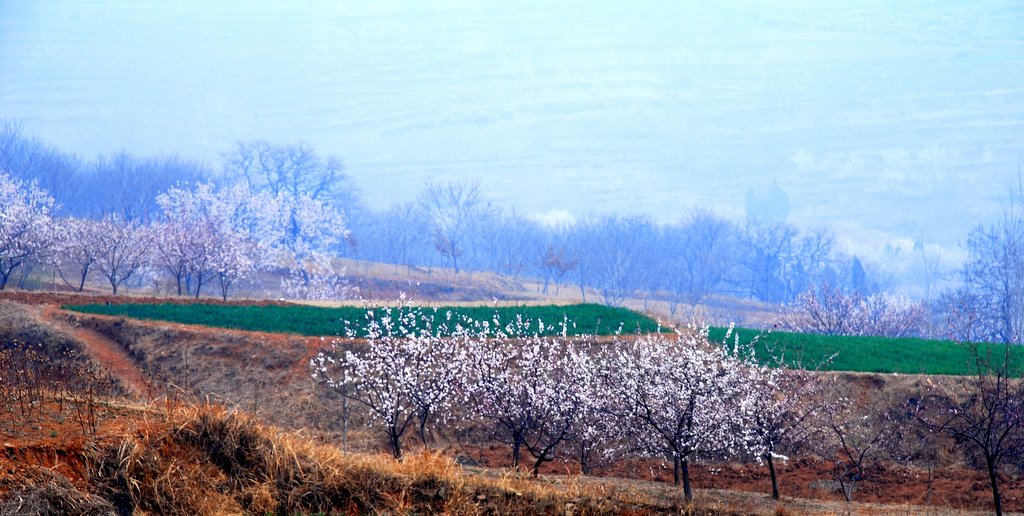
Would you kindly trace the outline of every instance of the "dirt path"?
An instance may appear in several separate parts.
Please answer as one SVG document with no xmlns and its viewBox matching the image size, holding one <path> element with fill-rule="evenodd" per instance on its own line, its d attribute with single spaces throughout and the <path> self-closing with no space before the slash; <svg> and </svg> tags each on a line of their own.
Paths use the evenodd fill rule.
<svg viewBox="0 0 1024 516">
<path fill-rule="evenodd" d="M 153 394 L 153 386 L 139 367 L 123 348 L 103 335 L 90 329 L 76 326 L 68 323 L 58 316 L 60 309 L 51 305 L 43 308 L 42 314 L 46 321 L 71 334 L 84 346 L 86 352 L 92 360 L 111 371 L 112 375 L 128 390 L 139 399 L 151 398 Z"/>
</svg>

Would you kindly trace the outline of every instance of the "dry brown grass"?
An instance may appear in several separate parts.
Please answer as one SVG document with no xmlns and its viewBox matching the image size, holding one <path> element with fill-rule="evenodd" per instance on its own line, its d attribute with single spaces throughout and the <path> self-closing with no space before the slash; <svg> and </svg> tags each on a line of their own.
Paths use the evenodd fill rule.
<svg viewBox="0 0 1024 516">
<path fill-rule="evenodd" d="M 335 447 L 325 446 L 300 433 L 282 433 L 250 417 L 216 406 L 172 407 L 161 420 L 144 422 L 116 445 L 94 450 L 94 480 L 100 494 L 126 513 L 141 511 L 166 514 L 272 513 L 276 514 L 325 513 L 363 514 L 368 513 L 529 514 L 584 514 L 653 513 L 667 509 L 637 495 L 579 481 L 562 484 L 539 482 L 510 474 L 497 478 L 481 475 L 466 475 L 454 461 L 435 452 L 424 451 L 396 461 L 384 456 L 345 454 Z"/>
<path fill-rule="evenodd" d="M 27 516 L 57 514 L 69 516 L 96 516 L 112 514 L 115 509 L 110 502 L 100 497 L 83 492 L 77 488 L 63 475 L 46 469 L 40 469 L 35 471 L 35 478 L 24 479 L 22 487 L 9 494 L 4 503 L 0 503 L 0 514 L 11 516 Z"/>
<path fill-rule="evenodd" d="M 619 478 L 597 478 L 574 475 L 550 475 L 535 479 L 523 472 L 465 467 L 436 451 L 424 450 L 397 461 L 386 455 L 348 454 L 333 446 L 325 445 L 303 432 L 283 432 L 252 417 L 217 405 L 182 405 L 164 401 L 161 406 L 119 410 L 117 418 L 105 418 L 104 431 L 83 441 L 66 442 L 58 439 L 22 440 L 11 450 L 0 449 L 0 514 L 192 514 L 575 514 L 917 514 L 925 508 L 906 505 L 848 504 L 837 502 L 788 498 L 778 505 L 765 494 L 700 489 L 693 504 L 686 504 L 677 486 Z M 4 454 L 19 451 L 16 469 Z M 932 514 L 955 514 L 959 511 L 927 509 Z M 50 472 L 58 467 L 66 477 Z"/>
<path fill-rule="evenodd" d="M 0 300 L 0 347 L 14 343 L 30 344 L 52 360 L 74 360 L 81 361 L 83 357 L 81 347 L 72 335 L 45 321 L 41 316 L 41 308 L 26 305 L 6 300 Z"/>
<path fill-rule="evenodd" d="M 850 505 L 792 500 L 780 506 L 761 495 L 703 491 L 691 505 L 683 502 L 680 491 L 670 486 L 616 479 L 597 479 L 579 476 L 560 476 L 534 479 L 521 472 L 465 469 L 439 453 L 427 450 L 411 454 L 399 462 L 383 455 L 345 454 L 335 447 L 323 445 L 300 432 L 283 433 L 248 416 L 215 405 L 172 407 L 162 419 L 138 425 L 137 431 L 114 446 L 97 451 L 96 481 L 103 496 L 116 504 L 121 511 L 178 514 L 269 513 L 278 514 L 363 514 L 374 513 L 397 514 L 694 514 L 878 513 L 886 507 Z M 895 510 L 913 512 L 910 507 Z"/>
</svg>

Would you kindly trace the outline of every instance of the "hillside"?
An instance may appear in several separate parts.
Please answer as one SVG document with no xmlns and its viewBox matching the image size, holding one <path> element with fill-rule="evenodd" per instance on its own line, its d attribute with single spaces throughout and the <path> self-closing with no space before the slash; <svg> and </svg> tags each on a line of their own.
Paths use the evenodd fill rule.
<svg viewBox="0 0 1024 516">
<path fill-rule="evenodd" d="M 321 443 L 343 443 L 347 452 L 378 453 L 387 448 L 379 433 L 364 429 L 362 416 L 353 413 L 347 433 L 340 426 L 343 405 L 338 394 L 309 380 L 308 360 L 326 343 L 322 338 L 206 328 L 175 323 L 152 322 L 62 311 L 55 304 L 25 305 L 4 301 L 2 313 L 6 316 L 0 327 L 5 337 L 38 335 L 42 327 L 47 340 L 61 342 L 114 376 L 115 386 L 106 396 L 115 401 L 96 404 L 118 418 L 113 433 L 133 432 L 139 421 L 125 415 L 133 413 L 147 420 L 146 414 L 164 411 L 168 402 L 175 406 L 209 400 L 223 407 L 252 414 L 252 423 L 280 428 L 274 432 L 300 432 L 304 439 Z M 874 503 L 931 503 L 946 507 L 985 509 L 988 501 L 984 477 L 960 462 L 953 448 L 939 450 L 941 469 L 928 462 L 880 463 L 872 467 L 871 474 L 858 484 L 856 500 Z M 768 485 L 766 468 L 755 463 L 713 463 L 694 466 L 694 479 L 697 489 L 729 489 L 725 494 L 704 490 L 712 504 L 719 500 L 764 507 Z M 6 431 L 7 457 L 49 456 L 55 441 L 84 443 L 92 438 L 80 431 L 84 424 L 77 417 L 41 418 L 36 425 L 19 425 Z M 780 466 L 784 494 L 823 502 L 787 500 L 787 505 L 809 503 L 826 513 L 833 511 L 821 508 L 842 498 L 831 478 L 833 465 L 828 461 L 810 458 L 791 461 Z M 835 377 L 844 392 L 879 405 L 898 405 L 921 394 L 934 378 L 910 375 L 840 374 Z M 610 480 L 597 481 L 597 490 L 622 489 L 627 492 L 677 493 L 664 483 L 671 482 L 671 468 L 660 461 L 629 460 L 596 471 Z M 445 436 L 439 448 L 447 456 L 493 468 L 508 466 L 508 450 L 496 445 L 457 447 L 453 436 Z M 578 467 L 569 456 L 546 464 L 542 470 L 556 486 L 591 481 L 572 476 L 560 481 L 561 475 L 578 472 Z M 1016 508 L 1024 497 L 1023 486 L 1007 484 L 1006 507 Z M 67 449 L 56 452 L 58 456 L 82 456 L 78 451 Z M 489 470 L 464 469 L 460 471 L 489 476 Z M 667 506 L 652 504 L 656 513 Z M 937 377 L 935 381 L 956 382 Z"/>
<path fill-rule="evenodd" d="M 81 515 L 149 513 L 203 515 L 209 514 L 390 513 L 513 514 L 678 514 L 684 506 L 678 488 L 642 481 L 557 475 L 535 480 L 512 473 L 496 473 L 463 466 L 431 450 L 411 454 L 400 462 L 384 456 L 344 453 L 332 446 L 320 444 L 301 433 L 284 432 L 244 414 L 215 406 L 170 404 L 139 406 L 104 400 L 99 406 L 100 423 L 94 432 L 76 432 L 73 426 L 56 424 L 54 414 L 45 414 L 49 435 L 12 437 L 10 426 L 0 425 L 3 448 L 0 458 L 0 514 L 56 514 Z M 788 497 L 778 505 L 762 494 L 701 489 L 686 514 L 903 514 L 925 509 L 911 505 L 845 504 Z M 967 514 L 961 510 L 938 510 L 933 514 Z M 43 408 L 54 410 L 52 401 Z"/>
</svg>

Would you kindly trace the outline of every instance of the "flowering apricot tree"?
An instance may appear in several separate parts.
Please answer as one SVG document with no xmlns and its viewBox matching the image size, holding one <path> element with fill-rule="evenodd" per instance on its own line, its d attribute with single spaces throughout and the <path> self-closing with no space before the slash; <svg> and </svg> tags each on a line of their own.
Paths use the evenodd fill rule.
<svg viewBox="0 0 1024 516">
<path fill-rule="evenodd" d="M 346 349 L 342 354 L 339 342 L 319 354 L 312 361 L 314 379 L 320 379 L 349 399 L 366 406 L 375 422 L 382 425 L 387 434 L 392 453 L 397 459 L 402 453 L 401 438 L 414 424 L 424 446 L 427 441 L 426 428 L 446 412 L 446 408 L 452 401 L 459 374 L 453 339 L 437 337 L 446 328 L 435 328 L 434 314 L 405 304 L 398 307 L 382 307 L 367 309 L 366 348 L 361 354 Z M 350 327 L 346 331 L 348 338 L 355 338 L 357 330 Z"/>
<path fill-rule="evenodd" d="M 150 228 L 120 217 L 111 216 L 102 220 L 95 235 L 98 245 L 98 258 L 95 267 L 111 286 L 113 295 L 117 295 L 120 288 L 134 275 L 147 264 L 153 235 Z"/>
<path fill-rule="evenodd" d="M 706 328 L 692 327 L 674 337 L 660 333 L 614 338 L 612 344 L 598 344 L 591 336 L 569 337 L 570 321 L 562 319 L 560 327 L 518 317 L 514 321 L 476 320 L 412 307 L 403 299 L 397 308 L 371 308 L 365 328 L 366 345 L 355 343 L 343 352 L 341 340 L 312 360 L 313 376 L 367 409 L 373 424 L 383 425 L 393 456 L 401 456 L 403 435 L 417 427 L 421 442 L 427 443 L 427 428 L 439 423 L 452 423 L 474 429 L 487 428 L 491 439 L 510 445 L 514 468 L 520 465 L 524 451 L 534 459 L 530 469 L 535 477 L 544 463 L 556 459 L 560 450 L 572 447 L 585 470 L 596 460 L 624 450 L 673 459 L 677 484 L 682 482 L 687 498 L 692 498 L 688 465 L 694 461 L 746 452 L 771 456 L 781 441 L 797 433 L 791 429 L 794 409 L 781 402 L 782 373 L 759 367 L 737 350 L 708 343 Z M 359 333 L 350 327 L 346 335 L 352 339 Z"/>
<path fill-rule="evenodd" d="M 0 171 L 0 291 L 5 288 L 13 272 L 30 260 L 40 257 L 49 251 L 55 240 L 51 215 L 54 205 L 53 197 L 33 183 L 24 183 Z"/>
<path fill-rule="evenodd" d="M 685 499 L 693 500 L 688 466 L 691 461 L 710 455 L 734 452 L 743 448 L 749 440 L 749 412 L 752 408 L 742 362 L 724 348 L 708 346 L 706 329 L 692 328 L 672 339 L 659 334 L 641 336 L 620 342 L 601 357 L 605 382 L 604 394 L 613 399 L 618 423 L 632 432 L 635 446 L 643 453 L 669 457 L 673 460 L 675 484 L 683 483 Z"/>
<path fill-rule="evenodd" d="M 269 229 L 263 236 L 263 246 L 288 267 L 290 275 L 282 281 L 282 289 L 289 297 L 307 299 L 341 299 L 349 296 L 351 290 L 343 275 L 335 272 L 328 253 L 329 249 L 343 241 L 349 234 L 344 215 L 324 201 L 307 196 L 292 196 L 280 194 L 271 200 L 276 211 L 271 214 L 273 221 L 265 226 Z"/>
<path fill-rule="evenodd" d="M 809 289 L 798 295 L 796 301 L 782 314 L 784 328 L 794 331 L 832 335 L 866 335 L 896 337 L 912 336 L 919 333 L 924 323 L 926 310 L 923 304 L 886 294 L 876 294 L 866 297 L 856 292 L 845 292 L 826 283 Z"/>
<path fill-rule="evenodd" d="M 262 217 L 249 204 L 254 202 L 245 190 L 239 187 L 218 189 L 209 183 L 200 183 L 193 188 L 173 187 L 156 199 L 163 211 L 164 221 L 154 227 L 160 236 L 156 241 L 157 261 L 176 279 L 178 294 L 192 294 L 199 298 L 204 285 L 216 280 L 222 297 L 226 299 L 231 285 L 251 272 L 255 266 L 255 243 L 249 232 L 263 227 L 251 219 Z"/>
<path fill-rule="evenodd" d="M 535 329 L 531 329 L 531 321 L 520 318 L 505 324 L 496 318 L 483 324 L 478 338 L 465 348 L 463 393 L 476 418 L 492 423 L 496 438 L 511 445 L 513 467 L 519 466 L 523 448 L 533 457 L 532 474 L 537 477 L 541 464 L 554 459 L 557 448 L 578 436 L 585 409 L 591 401 L 594 367 L 584 343 L 569 340 L 567 336 L 568 321 L 562 321 L 562 334 L 553 337 L 541 336 L 544 326 L 543 321 L 537 321 Z M 485 338 L 493 331 L 493 339 Z"/>
<path fill-rule="evenodd" d="M 102 226 L 100 222 L 89 219 L 68 218 L 61 221 L 56 230 L 56 241 L 51 258 L 51 263 L 63 282 L 68 286 L 79 292 L 84 290 L 86 280 L 99 259 L 100 251 L 99 247 L 100 241 L 99 236 Z"/>
</svg>

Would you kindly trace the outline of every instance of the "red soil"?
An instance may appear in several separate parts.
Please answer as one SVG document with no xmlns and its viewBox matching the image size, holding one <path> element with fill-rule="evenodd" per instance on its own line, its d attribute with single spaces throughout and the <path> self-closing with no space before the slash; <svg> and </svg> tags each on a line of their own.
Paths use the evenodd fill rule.
<svg viewBox="0 0 1024 516">
<path fill-rule="evenodd" d="M 889 504 L 930 505 L 965 510 L 988 510 L 992 503 L 987 476 L 980 470 L 946 466 L 936 467 L 931 470 L 889 463 L 875 464 L 870 467 L 864 480 L 857 483 L 853 495 L 853 501 Z M 795 460 L 776 464 L 781 494 L 786 497 L 839 501 L 845 500 L 833 477 L 834 471 L 830 462 L 815 458 Z M 771 483 L 767 466 L 755 464 L 724 463 L 720 464 L 692 464 L 690 470 L 694 488 L 753 492 L 771 494 Z M 672 463 L 651 460 L 629 460 L 596 470 L 595 475 L 673 483 Z M 482 465 L 489 467 L 509 467 L 511 454 L 508 446 L 492 445 L 482 449 L 464 450 Z M 1006 512 L 1024 511 L 1024 483 L 1002 474 L 1000 486 Z M 580 473 L 578 465 L 571 461 L 556 461 L 544 463 L 541 469 L 543 475 L 576 475 Z M 532 467 L 532 459 L 524 452 L 525 467 Z"/>
<path fill-rule="evenodd" d="M 119 382 L 139 399 L 152 399 L 154 394 L 153 387 L 142 371 L 121 347 L 104 336 L 90 329 L 65 323 L 58 315 L 59 310 L 57 306 L 48 305 L 43 310 L 43 316 L 46 320 L 74 336 L 76 340 L 82 344 L 86 353 L 92 361 L 108 369 Z"/>
</svg>

